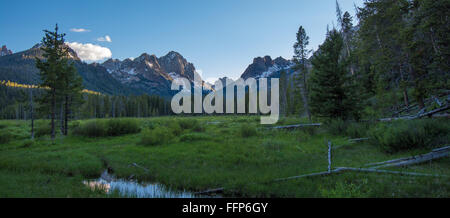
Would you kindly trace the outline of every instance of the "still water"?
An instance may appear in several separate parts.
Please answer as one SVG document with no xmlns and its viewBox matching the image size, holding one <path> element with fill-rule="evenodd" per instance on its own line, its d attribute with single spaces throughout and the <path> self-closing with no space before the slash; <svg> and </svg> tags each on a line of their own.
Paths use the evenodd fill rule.
<svg viewBox="0 0 450 218">
<path fill-rule="evenodd" d="M 105 171 L 99 179 L 93 180 L 87 180 L 82 182 L 93 190 L 102 190 L 109 194 L 117 194 L 124 197 L 147 198 L 189 198 L 220 197 L 218 196 L 209 196 L 197 195 L 191 192 L 185 191 L 176 190 L 172 190 L 168 188 L 162 184 L 156 183 L 141 183 L 132 180 L 116 179 Z"/>
</svg>

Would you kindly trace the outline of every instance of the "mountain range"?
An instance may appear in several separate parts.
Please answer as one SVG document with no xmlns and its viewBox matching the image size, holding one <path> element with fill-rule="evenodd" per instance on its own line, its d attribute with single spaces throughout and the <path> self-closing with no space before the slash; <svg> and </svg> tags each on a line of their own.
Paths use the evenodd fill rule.
<svg viewBox="0 0 450 218">
<path fill-rule="evenodd" d="M 0 49 L 0 56 L 4 56 L 13 54 L 14 53 L 5 46 L 7 45 L 3 45 Z"/>
<path fill-rule="evenodd" d="M 89 64 L 81 61 L 75 51 L 69 48 L 69 57 L 74 64 L 83 79 L 83 83 L 86 89 L 111 95 L 135 95 L 144 94 L 157 95 L 165 97 L 169 97 L 177 92 L 170 90 L 171 83 L 174 79 L 183 77 L 188 79 L 194 85 L 201 85 L 194 83 L 194 75 L 197 74 L 194 64 L 190 63 L 179 53 L 172 51 L 162 57 L 158 57 L 144 53 L 134 59 L 127 59 L 123 60 L 113 59 L 109 59 L 102 63 L 93 63 Z M 19 83 L 28 84 L 34 84 L 39 83 L 39 77 L 37 68 L 35 66 L 35 58 L 42 58 L 42 51 L 39 43 L 31 48 L 21 52 L 13 53 L 6 49 L 7 53 L 3 51 L 6 46 L 2 47 L 0 59 L 0 80 L 7 80 Z M 279 77 L 280 70 L 286 70 L 289 74 L 293 71 L 289 69 L 293 66 L 293 62 L 280 57 L 273 60 L 270 56 L 256 57 L 243 73 L 241 78 L 246 79 L 251 77 L 255 78 L 268 77 Z M 212 85 L 203 81 L 205 92 L 212 90 Z"/>
</svg>

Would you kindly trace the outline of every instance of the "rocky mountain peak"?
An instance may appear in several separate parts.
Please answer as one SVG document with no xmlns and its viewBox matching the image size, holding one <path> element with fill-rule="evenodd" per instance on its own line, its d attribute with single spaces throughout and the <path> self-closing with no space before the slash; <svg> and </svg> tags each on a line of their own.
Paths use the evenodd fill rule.
<svg viewBox="0 0 450 218">
<path fill-rule="evenodd" d="M 184 77 L 192 81 L 194 80 L 195 68 L 193 64 L 188 62 L 182 55 L 174 51 L 172 51 L 167 54 L 159 58 L 154 55 L 152 55 L 145 53 L 134 59 L 126 59 L 122 61 L 115 59 L 109 59 L 101 64 L 111 75 L 122 83 L 134 88 L 144 89 L 148 92 L 167 92 L 170 88 L 170 81 L 179 77 Z"/>
<path fill-rule="evenodd" d="M 287 60 L 280 56 L 281 57 L 279 57 L 274 60 L 274 64 L 276 64 L 280 66 L 286 66 L 292 63 L 288 60 Z"/>
<path fill-rule="evenodd" d="M 240 78 L 247 79 L 251 77 L 254 78 L 267 77 L 271 75 L 273 73 L 282 69 L 286 69 L 290 67 L 292 63 L 289 61 L 281 57 L 279 57 L 274 60 L 269 56 L 266 56 L 262 57 L 257 57 L 253 59 L 253 63 L 249 65 Z"/>
<path fill-rule="evenodd" d="M 4 56 L 13 54 L 14 53 L 5 46 L 7 45 L 3 45 L 0 49 L 0 56 Z"/>
</svg>

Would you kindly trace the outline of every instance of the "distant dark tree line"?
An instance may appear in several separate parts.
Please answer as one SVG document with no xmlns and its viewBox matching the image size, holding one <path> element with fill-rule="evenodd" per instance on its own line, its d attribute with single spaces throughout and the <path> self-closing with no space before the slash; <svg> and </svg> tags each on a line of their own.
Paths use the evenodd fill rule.
<svg viewBox="0 0 450 218">
<path fill-rule="evenodd" d="M 69 119 L 111 118 L 118 117 L 148 117 L 169 115 L 172 114 L 170 106 L 170 102 L 166 99 L 158 96 L 143 95 L 139 96 L 116 96 L 82 93 L 82 102 L 77 107 L 73 107 Z M 4 85 L 0 85 L 0 119 L 10 119 L 31 120 L 30 93 L 29 88 L 13 87 L 9 87 Z M 36 110 L 34 116 L 35 119 L 51 119 L 45 107 L 41 106 L 39 102 L 34 102 Z M 34 98 L 38 99 L 43 95 L 45 91 L 41 89 L 36 88 L 32 91 Z M 56 114 L 56 119 L 60 121 L 60 117 L 64 117 L 60 110 Z M 62 108 L 61 101 L 56 108 Z"/>
</svg>

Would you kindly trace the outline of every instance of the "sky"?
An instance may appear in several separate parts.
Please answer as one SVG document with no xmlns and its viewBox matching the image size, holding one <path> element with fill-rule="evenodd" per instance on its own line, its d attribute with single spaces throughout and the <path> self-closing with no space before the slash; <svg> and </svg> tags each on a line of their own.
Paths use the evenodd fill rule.
<svg viewBox="0 0 450 218">
<path fill-rule="evenodd" d="M 102 62 L 108 58 L 124 59 L 137 57 L 144 53 L 154 54 L 159 57 L 176 50 L 195 66 L 205 80 L 210 81 L 223 77 L 238 78 L 255 57 L 269 55 L 274 58 L 281 56 L 290 60 L 293 55 L 293 46 L 298 28 L 302 24 L 310 38 L 310 49 L 316 49 L 324 41 L 327 25 L 331 27 L 337 24 L 336 17 L 335 0 L 158 0 L 53 0 L 27 1 L 19 0 L 11 1 L 1 0 L 2 9 L 0 13 L 0 44 L 5 45 L 14 52 L 22 51 L 30 48 L 42 39 L 44 29 L 53 29 L 57 22 L 61 31 L 66 33 L 66 41 L 77 51 L 79 56 L 87 62 Z M 364 0 L 339 0 L 342 10 L 355 14 L 354 5 L 361 6 Z"/>
</svg>

